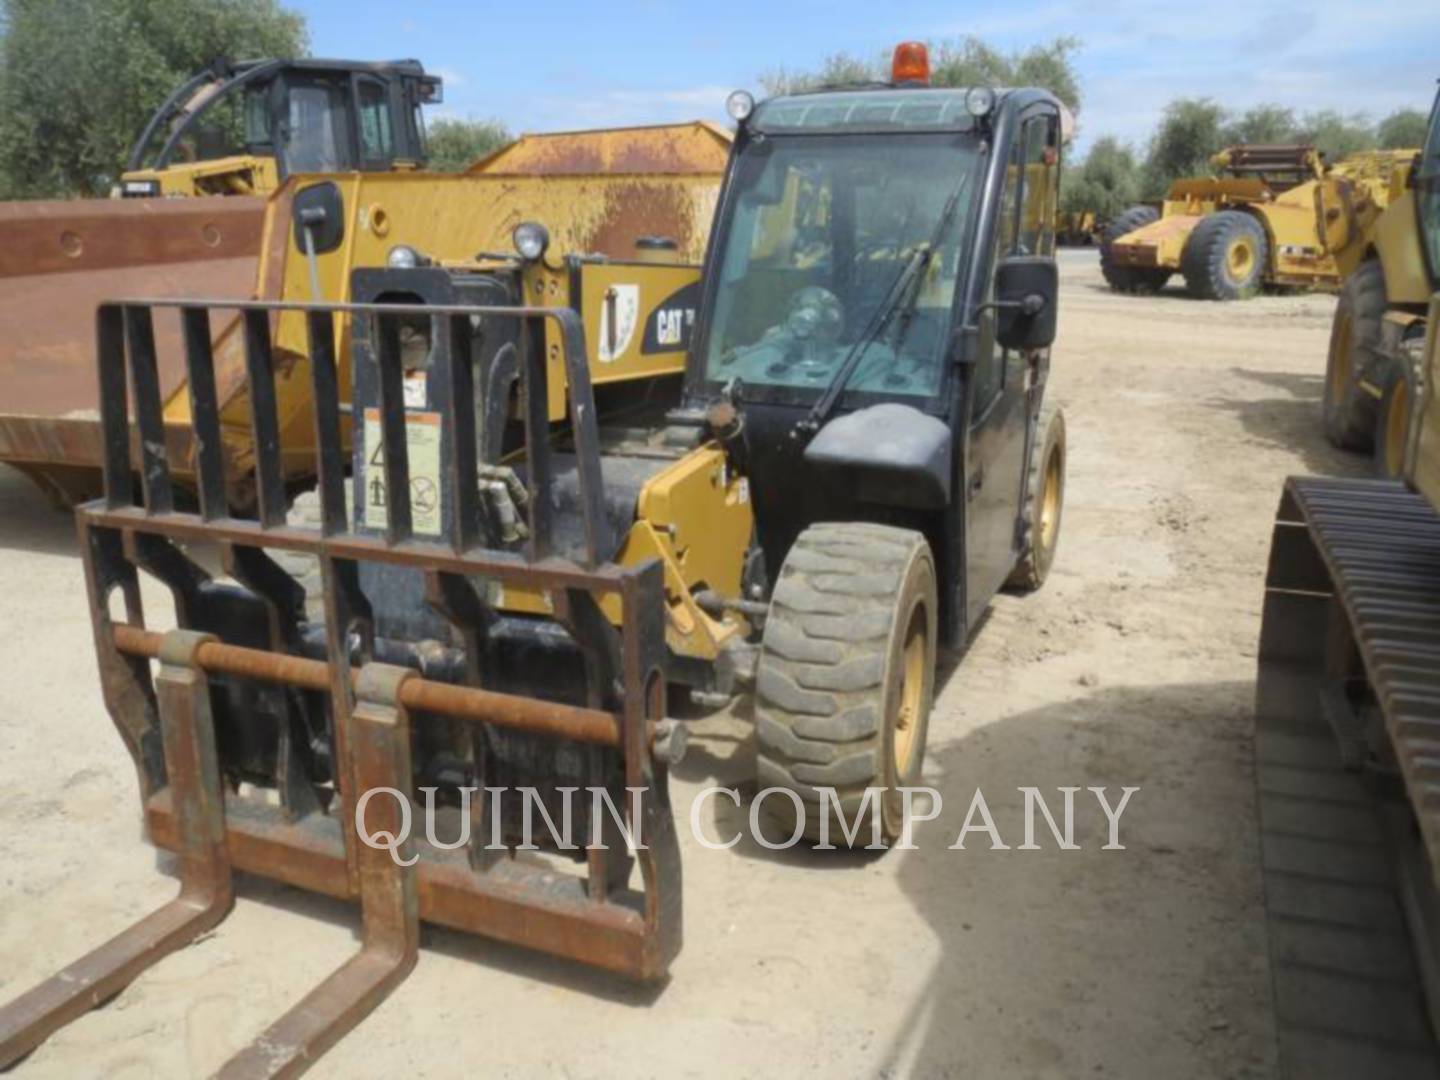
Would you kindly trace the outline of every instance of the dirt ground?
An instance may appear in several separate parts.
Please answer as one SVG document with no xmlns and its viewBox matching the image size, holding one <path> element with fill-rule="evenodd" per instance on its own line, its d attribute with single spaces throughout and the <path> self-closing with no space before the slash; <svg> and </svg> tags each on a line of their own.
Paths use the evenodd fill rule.
<svg viewBox="0 0 1440 1080">
<path fill-rule="evenodd" d="M 1067 252 L 1052 392 L 1066 407 L 1071 458 L 1059 561 L 1046 589 L 1031 598 L 1001 596 L 964 660 L 946 668 L 931 725 L 926 778 L 946 799 L 940 818 L 916 827 L 916 849 L 877 856 L 767 852 L 748 839 L 729 852 L 700 849 L 685 824 L 693 796 L 706 785 L 744 785 L 753 759 L 745 724 L 728 713 L 702 721 L 672 784 L 684 849 L 686 944 L 664 987 L 645 989 L 520 950 L 430 929 L 415 974 L 316 1067 L 313 1075 L 798 1076 L 1261 1077 L 1276 1067 L 1255 823 L 1251 702 L 1264 561 L 1282 477 L 1293 472 L 1361 473 L 1364 465 L 1325 446 L 1317 418 L 1332 299 L 1282 296 L 1226 305 L 1110 294 L 1090 251 Z M 0 656 L 0 1000 L 8 999 L 168 898 L 174 890 L 138 834 L 134 775 L 101 707 L 73 528 L 15 473 L 0 474 Z M 340 904 L 246 878 L 234 914 L 210 937 L 162 962 L 113 1001 L 54 1036 L 18 1070 L 27 1077 L 208 1075 L 355 949 L 356 913 Z M 1022 851 L 1022 785 L 1040 787 L 1058 807 L 1057 786 L 1139 786 L 1120 824 L 1125 851 L 1102 851 L 1104 825 L 1086 791 L 1077 799 L 1077 851 L 1058 852 L 1041 823 L 1042 851 Z M 979 785 L 1010 851 L 989 851 L 983 837 L 949 850 Z M 741 813 L 710 801 L 702 817 L 709 836 L 732 836 Z"/>
</svg>

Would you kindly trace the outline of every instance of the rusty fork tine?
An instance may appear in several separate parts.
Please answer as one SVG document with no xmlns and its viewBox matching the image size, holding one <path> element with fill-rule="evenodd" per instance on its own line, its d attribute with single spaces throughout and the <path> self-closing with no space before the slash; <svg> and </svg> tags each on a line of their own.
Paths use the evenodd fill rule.
<svg viewBox="0 0 1440 1080">
<path fill-rule="evenodd" d="M 60 1028 L 113 997 L 148 967 L 217 925 L 230 910 L 233 898 L 231 869 L 226 848 L 223 797 L 219 776 L 207 680 L 196 661 L 196 652 L 211 636 L 177 629 L 164 636 L 160 649 L 161 668 L 155 681 L 170 792 L 180 822 L 180 892 L 178 897 L 0 1010 L 0 1070 L 29 1053 Z"/>
<path fill-rule="evenodd" d="M 375 1008 L 412 971 L 418 956 L 419 922 L 415 870 L 396 861 L 414 859 L 410 840 L 392 851 L 362 844 L 357 833 L 352 837 L 357 855 L 362 916 L 362 949 L 224 1066 L 218 1076 L 224 1080 L 298 1076 Z M 372 662 L 361 669 L 356 684 L 357 707 L 347 717 L 337 708 L 336 724 L 349 723 L 353 787 L 357 795 L 357 818 L 363 813 L 368 836 L 405 837 L 401 800 L 408 800 L 411 787 L 411 763 L 408 715 L 400 700 L 402 684 L 416 674 L 412 669 Z M 391 789 L 395 794 L 366 795 L 379 789 Z"/>
</svg>

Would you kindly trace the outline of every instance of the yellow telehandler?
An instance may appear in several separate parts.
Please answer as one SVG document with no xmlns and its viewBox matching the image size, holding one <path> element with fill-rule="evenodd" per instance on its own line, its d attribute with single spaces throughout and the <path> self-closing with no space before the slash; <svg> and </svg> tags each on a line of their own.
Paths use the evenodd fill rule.
<svg viewBox="0 0 1440 1080">
<path fill-rule="evenodd" d="M 684 750 L 684 727 L 664 715 L 667 685 L 755 696 L 758 800 L 784 837 L 878 848 L 905 828 L 903 789 L 920 779 L 939 646 L 966 643 L 999 588 L 1038 589 L 1055 559 L 1063 505 L 1065 422 L 1044 393 L 1058 314 L 1055 227 L 1063 107 L 1043 89 L 930 89 L 923 45 L 897 48 L 893 83 L 727 102 L 738 125 L 702 270 L 653 260 L 582 258 L 550 221 L 519 221 L 509 243 L 450 260 L 408 243 L 352 273 L 347 302 L 124 299 L 101 307 L 96 328 L 105 495 L 77 510 L 105 703 L 135 766 L 149 839 L 179 854 L 180 898 L 0 1011 L 0 1068 L 226 917 L 236 869 L 360 904 L 362 949 L 226 1066 L 226 1076 L 297 1075 L 396 988 L 416 962 L 421 921 L 490 936 L 649 981 L 662 978 L 681 947 L 681 869 L 667 771 Z M 257 485 L 253 512 L 237 511 L 226 498 L 218 353 L 209 347 L 215 310 L 236 311 Z M 291 251 L 325 251 L 361 212 L 374 228 L 375 190 L 399 176 L 298 190 L 284 225 Z M 307 390 L 320 520 L 312 526 L 287 522 L 278 387 L 301 370 Z M 181 321 L 199 505 L 178 500 L 154 324 L 167 311 Z M 142 572 L 172 590 L 179 627 L 149 623 L 138 601 Z M 271 556 L 285 551 L 317 561 L 322 613 L 307 618 L 304 587 Z M 215 578 L 191 558 L 201 543 L 218 548 L 227 576 Z M 291 320 L 302 352 L 281 344 Z M 428 806 L 438 832 L 417 827 Z"/>
</svg>

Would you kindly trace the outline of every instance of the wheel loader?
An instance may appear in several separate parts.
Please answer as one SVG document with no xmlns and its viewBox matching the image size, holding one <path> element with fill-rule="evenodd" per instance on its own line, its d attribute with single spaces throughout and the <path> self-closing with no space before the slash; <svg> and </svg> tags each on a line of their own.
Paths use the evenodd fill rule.
<svg viewBox="0 0 1440 1080">
<path fill-rule="evenodd" d="M 1433 245 L 1435 208 L 1426 200 L 1427 185 L 1433 184 L 1440 148 L 1433 133 L 1435 113 L 1432 109 L 1431 137 L 1425 149 L 1397 168 L 1397 197 L 1360 218 L 1347 243 L 1335 253 L 1343 276 L 1327 354 L 1322 423 L 1328 440 L 1338 448 L 1371 453 L 1377 477 L 1396 479 L 1401 476 L 1414 417 L 1428 371 L 1420 356 L 1427 326 L 1426 311 L 1434 280 L 1431 274 L 1437 260 Z"/>
<path fill-rule="evenodd" d="M 99 488 L 102 447 L 88 341 L 89 310 L 130 287 L 153 294 L 290 300 L 347 299 L 353 266 L 383 264 L 389 251 L 410 246 L 450 259 L 507 246 L 514 224 L 536 215 L 550 222 L 557 252 L 631 258 L 645 239 L 652 256 L 694 261 L 702 255 L 730 139 L 706 125 L 671 125 L 525 137 L 466 174 L 434 174 L 411 169 L 292 175 L 262 203 L 246 198 L 96 200 L 61 204 L 0 204 L 0 214 L 15 224 L 15 244 L 0 253 L 0 274 L 9 289 L 0 311 L 9 332 L 0 342 L 0 379 L 8 389 L 0 405 L 0 460 L 21 469 L 65 506 L 93 497 Z M 239 507 L 253 504 L 255 485 L 240 320 L 232 316 L 212 323 L 222 414 L 222 448 L 229 499 Z M 297 315 L 277 317 L 282 376 L 278 397 L 282 467 L 291 488 L 314 482 L 315 459 L 304 320 Z M 185 371 L 177 356 L 183 328 L 173 313 L 156 320 L 167 438 L 172 446 L 177 484 L 193 495 L 195 449 Z M 337 316 L 342 362 L 348 361 L 346 320 Z M 548 300 L 565 304 L 570 284 L 562 278 Z M 311 216 L 302 229 L 293 218 L 297 203 Z M 62 246 L 73 233 L 73 254 L 54 244 L 57 228 Z"/>
<path fill-rule="evenodd" d="M 1429 298 L 1424 334 L 1414 358 L 1423 376 L 1417 384 L 1418 403 L 1404 429 L 1401 478 L 1384 480 L 1291 477 L 1285 484 L 1273 536 L 1263 606 L 1257 692 L 1257 728 L 1290 746 L 1334 741 L 1342 767 L 1362 780 L 1379 801 L 1403 913 L 1410 925 L 1415 963 L 1429 999 L 1430 1027 L 1440 1031 L 1440 925 L 1436 921 L 1440 859 L 1440 806 L 1437 802 L 1436 732 L 1440 727 L 1440 504 L 1440 400 L 1433 391 L 1440 372 L 1440 113 L 1431 112 L 1429 137 L 1404 198 L 1391 205 L 1383 234 L 1407 230 Z M 1377 941 L 1368 955 L 1364 939 L 1350 930 L 1348 951 L 1366 971 L 1393 939 Z M 1322 798 L 1322 759 L 1312 756 L 1290 772 Z M 1339 889 L 1371 904 L 1390 883 L 1390 873 Z M 1362 981 L 1357 1015 L 1379 1000 L 1373 977 Z M 1334 996 L 1326 1005 L 1336 1017 L 1352 1007 Z M 1314 913 L 1327 907 L 1319 890 L 1335 887 L 1317 880 Z M 1333 839 L 1352 845 L 1353 829 Z M 1329 820 L 1345 824 L 1331 803 Z M 1335 898 L 1343 921 L 1345 899 Z"/>
<path fill-rule="evenodd" d="M 1187 292 L 1195 298 L 1222 301 L 1242 299 L 1270 287 L 1334 288 L 1341 278 L 1333 254 L 1351 242 L 1361 220 L 1383 208 L 1404 191 L 1404 170 L 1416 151 L 1366 151 L 1327 167 L 1313 146 L 1253 144 L 1230 147 L 1211 159 L 1219 176 L 1176 180 L 1159 206 L 1137 205 L 1118 215 L 1102 231 L 1100 249 L 1101 269 L 1108 283 L 1119 292 L 1158 293 L 1176 272 L 1183 276 Z"/>
<path fill-rule="evenodd" d="M 681 869 L 666 776 L 685 748 L 685 726 L 666 716 L 667 685 L 754 697 L 757 776 L 781 838 L 833 837 L 835 846 L 881 844 L 904 828 L 899 788 L 920 780 L 939 648 L 964 645 L 999 588 L 1036 589 L 1052 567 L 1061 523 L 1066 448 L 1062 415 L 1044 399 L 1058 304 L 1054 233 L 1062 106 L 1045 90 L 930 89 L 923 45 L 900 46 L 892 83 L 727 102 L 738 125 L 703 266 L 557 257 L 545 221 L 519 222 L 510 249 L 449 261 L 409 246 L 352 276 L 350 303 L 124 299 L 101 307 L 96 330 L 106 494 L 77 511 L 105 702 L 135 765 L 149 840 L 179 855 L 180 899 L 0 1011 L 1 1066 L 226 916 L 237 869 L 361 904 L 362 950 L 227 1065 L 228 1076 L 296 1074 L 368 1013 L 414 966 L 421 921 L 524 945 L 643 980 L 661 979 L 681 946 Z M 316 441 L 318 525 L 289 522 L 277 437 L 278 320 L 303 321 Z M 239 310 L 257 468 L 256 512 L 240 516 L 226 501 L 210 320 L 216 307 Z M 179 311 L 197 451 L 197 509 L 177 502 L 152 325 L 165 310 Z M 177 629 L 147 623 L 137 590 L 140 573 L 158 578 L 175 597 Z M 288 552 L 318 565 L 320 614 L 306 618 L 304 585 L 275 560 Z M 681 377 L 601 382 L 609 367 L 655 365 L 685 355 Z M 350 320 L 347 414 L 335 316 Z M 193 561 L 201 544 L 218 548 L 223 576 Z M 406 827 L 428 807 L 441 823 L 433 833 Z M 315 220 L 297 195 L 292 236 Z"/>
</svg>

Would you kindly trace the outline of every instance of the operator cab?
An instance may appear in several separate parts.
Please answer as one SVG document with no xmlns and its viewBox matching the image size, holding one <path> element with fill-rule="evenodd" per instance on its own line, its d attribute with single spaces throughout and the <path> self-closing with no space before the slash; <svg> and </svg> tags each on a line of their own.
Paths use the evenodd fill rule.
<svg viewBox="0 0 1440 1080">
<path fill-rule="evenodd" d="M 421 105 L 440 103 L 443 84 L 416 61 L 268 60 L 217 63 L 178 88 L 153 116 L 131 150 L 120 190 L 126 198 L 168 194 L 265 193 L 295 173 L 326 173 L 422 166 L 426 159 Z"/>
<path fill-rule="evenodd" d="M 1027 468 L 1056 319 L 1055 224 L 1064 107 L 1046 91 L 931 88 L 921 46 L 901 46 L 892 83 L 788 95 L 756 103 L 743 91 L 731 96 L 730 109 L 739 125 L 703 276 L 704 290 L 688 371 L 688 404 L 698 410 L 725 399 L 743 414 L 761 546 L 773 571 L 802 530 L 821 521 L 866 520 L 923 531 L 940 561 L 950 635 L 961 636 L 1018 563 Z"/>
</svg>

